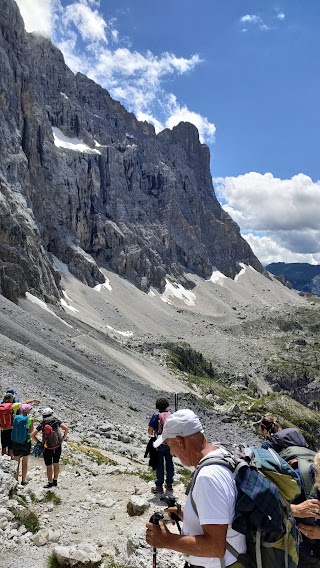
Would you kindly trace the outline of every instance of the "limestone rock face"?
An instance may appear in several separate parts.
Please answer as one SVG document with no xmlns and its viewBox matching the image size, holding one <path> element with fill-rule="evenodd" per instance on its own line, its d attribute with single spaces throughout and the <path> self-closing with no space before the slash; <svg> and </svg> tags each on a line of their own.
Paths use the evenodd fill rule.
<svg viewBox="0 0 320 568">
<path fill-rule="evenodd" d="M 162 288 L 167 274 L 184 283 L 183 271 L 194 272 L 206 277 L 211 275 L 213 265 L 228 276 L 234 277 L 239 270 L 238 262 L 249 264 L 262 273 L 263 268 L 240 233 L 238 227 L 221 207 L 214 194 L 209 166 L 209 147 L 200 143 L 197 129 L 189 123 L 182 123 L 170 130 L 165 130 L 156 135 L 153 126 L 139 121 L 106 91 L 81 74 L 74 75 L 65 64 L 62 54 L 49 40 L 25 32 L 21 16 L 14 0 L 2 0 L 0 15 L 0 195 L 1 202 L 0 241 L 0 292 L 14 301 L 27 291 L 52 301 L 59 297 L 59 280 L 52 266 L 51 253 L 68 265 L 69 269 L 77 278 L 91 286 L 105 280 L 98 267 L 107 267 L 147 291 L 150 285 Z M 83 144 L 82 151 L 55 145 L 55 137 L 64 137 Z"/>
</svg>

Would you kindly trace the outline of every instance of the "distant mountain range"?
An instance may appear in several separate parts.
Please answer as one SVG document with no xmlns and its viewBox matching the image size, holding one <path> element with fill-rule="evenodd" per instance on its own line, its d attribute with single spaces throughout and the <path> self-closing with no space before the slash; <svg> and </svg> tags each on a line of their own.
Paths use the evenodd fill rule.
<svg viewBox="0 0 320 568">
<path fill-rule="evenodd" d="M 272 263 L 265 267 L 266 269 L 277 277 L 281 277 L 296 289 L 307 293 L 311 293 L 320 296 L 320 265 L 313 265 L 306 263 L 288 263 L 281 262 L 277 263 Z"/>
</svg>

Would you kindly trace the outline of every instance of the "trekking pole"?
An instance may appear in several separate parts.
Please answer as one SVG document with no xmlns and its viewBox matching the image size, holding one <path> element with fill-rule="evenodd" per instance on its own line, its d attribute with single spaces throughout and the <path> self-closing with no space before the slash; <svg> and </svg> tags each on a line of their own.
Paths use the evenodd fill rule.
<svg viewBox="0 0 320 568">
<path fill-rule="evenodd" d="M 181 505 L 177 503 L 177 499 L 173 496 L 169 496 L 165 495 L 165 496 L 160 497 L 160 501 L 162 501 L 166 503 L 168 508 L 169 507 L 174 507 L 176 506 L 179 513 L 181 510 Z M 180 535 L 181 533 L 180 519 L 179 517 L 176 513 L 170 513 L 171 519 L 175 521 L 177 525 Z"/>
<path fill-rule="evenodd" d="M 160 512 L 156 512 L 152 514 L 152 515 L 149 522 L 155 525 L 159 525 L 159 521 L 164 519 L 164 515 Z M 153 568 L 156 568 L 157 552 L 157 551 L 156 547 L 153 547 L 153 560 L 152 564 Z"/>
</svg>

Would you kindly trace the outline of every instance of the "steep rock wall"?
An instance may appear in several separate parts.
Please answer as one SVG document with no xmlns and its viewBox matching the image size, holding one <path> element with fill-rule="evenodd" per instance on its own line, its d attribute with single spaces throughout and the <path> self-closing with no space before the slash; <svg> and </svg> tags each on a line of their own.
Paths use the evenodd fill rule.
<svg viewBox="0 0 320 568">
<path fill-rule="evenodd" d="M 145 290 L 151 285 L 162 288 L 167 274 L 181 281 L 185 270 L 209 277 L 214 266 L 233 278 L 239 269 L 238 262 L 249 263 L 261 273 L 263 268 L 240 233 L 238 227 L 221 207 L 214 194 L 209 165 L 209 147 L 200 143 L 197 129 L 189 123 L 181 123 L 171 131 L 167 129 L 156 135 L 153 126 L 139 121 L 103 89 L 81 74 L 74 75 L 65 64 L 62 54 L 49 40 L 25 32 L 22 20 L 14 0 L 2 0 L 0 19 L 0 164 L 1 196 L 4 214 L 1 230 L 4 245 L 0 249 L 0 291 L 12 299 L 29 290 L 53 300 L 59 296 L 59 283 L 50 265 L 50 252 L 68 264 L 71 272 L 91 286 L 104 280 L 98 266 L 106 266 Z M 82 152 L 55 146 L 53 129 L 58 129 L 67 137 L 81 139 L 88 149 Z M 8 292 L 8 283 L 14 271 L 14 293 Z M 33 228 L 28 227 L 26 216 Z"/>
</svg>

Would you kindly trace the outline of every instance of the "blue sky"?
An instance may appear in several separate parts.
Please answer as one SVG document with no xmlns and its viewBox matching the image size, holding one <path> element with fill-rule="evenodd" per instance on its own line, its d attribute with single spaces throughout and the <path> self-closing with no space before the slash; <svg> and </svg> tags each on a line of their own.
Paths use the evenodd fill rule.
<svg viewBox="0 0 320 568">
<path fill-rule="evenodd" d="M 166 0 L 158 2 L 147 0 L 17 0 L 25 20 L 27 30 L 49 35 L 63 51 L 66 61 L 73 71 L 81 70 L 106 88 L 140 119 L 146 119 L 154 123 L 157 130 L 173 126 L 181 120 L 189 120 L 197 125 L 202 140 L 210 146 L 213 178 L 217 194 L 225 208 L 238 223 L 243 234 L 263 263 L 278 261 L 320 263 L 320 180 L 318 149 L 320 87 L 318 30 L 320 17 L 320 3 L 316 0 L 251 0 Z"/>
</svg>

